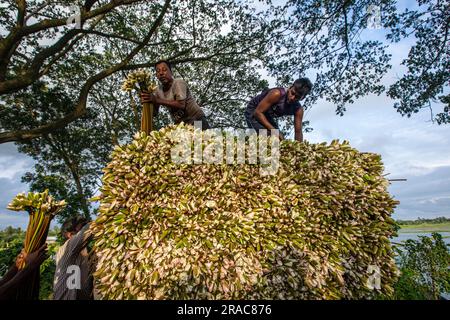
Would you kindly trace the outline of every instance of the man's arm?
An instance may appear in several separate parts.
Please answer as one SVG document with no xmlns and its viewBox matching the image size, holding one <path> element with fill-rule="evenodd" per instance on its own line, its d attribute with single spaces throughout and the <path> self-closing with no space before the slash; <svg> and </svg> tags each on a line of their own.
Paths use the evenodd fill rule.
<svg viewBox="0 0 450 320">
<path fill-rule="evenodd" d="M 18 271 L 18 269 L 15 263 L 14 265 L 10 267 L 6 274 L 0 280 L 0 287 L 1 287 L 14 277 L 17 273 Z"/>
<path fill-rule="evenodd" d="M 141 102 L 148 102 L 152 103 L 156 105 L 163 105 L 171 108 L 185 110 L 186 106 L 187 90 L 187 85 L 185 81 L 181 80 L 177 80 L 172 84 L 173 88 L 174 96 L 175 100 L 171 100 L 163 99 L 153 94 L 145 93 L 141 93 Z"/>
<path fill-rule="evenodd" d="M 4 283 L 0 287 L 0 300 L 5 300 L 11 298 L 17 289 L 26 281 L 27 282 L 29 274 L 39 268 L 43 261 L 47 259 L 46 250 L 47 247 L 45 243 L 44 245 L 34 252 L 27 255 L 25 259 L 26 264 L 24 269 L 17 271 L 15 275 L 11 279 Z M 10 269 L 16 268 L 17 270 L 17 266 L 14 266 Z"/>
<path fill-rule="evenodd" d="M 303 141 L 302 124 L 303 117 L 304 111 L 302 107 L 295 112 L 294 119 L 295 136 L 295 140 L 301 142 Z"/>
<path fill-rule="evenodd" d="M 142 104 L 143 103 L 153 103 L 155 107 L 155 114 L 157 114 L 158 113 L 159 105 L 163 105 L 169 107 L 177 109 L 181 109 L 184 110 L 186 105 L 185 100 L 170 100 L 162 99 L 150 93 L 141 93 L 140 95 Z"/>
<path fill-rule="evenodd" d="M 268 120 L 264 113 L 266 111 L 273 105 L 277 103 L 281 96 L 281 94 L 279 90 L 275 89 L 276 90 L 271 90 L 263 99 L 258 105 L 254 113 L 255 118 L 266 128 L 269 130 L 274 129 L 275 129 L 271 123 Z M 278 136 L 282 139 L 283 138 L 280 132 Z"/>
<path fill-rule="evenodd" d="M 155 97 L 154 101 L 155 101 L 156 104 L 162 105 L 173 108 L 178 109 L 184 110 L 186 106 L 185 100 L 168 100 Z"/>
<path fill-rule="evenodd" d="M 92 237 L 93 235 L 89 228 L 90 224 L 88 223 L 76 234 L 70 239 L 68 241 L 65 252 L 71 255 L 78 255 L 87 244 Z"/>
</svg>

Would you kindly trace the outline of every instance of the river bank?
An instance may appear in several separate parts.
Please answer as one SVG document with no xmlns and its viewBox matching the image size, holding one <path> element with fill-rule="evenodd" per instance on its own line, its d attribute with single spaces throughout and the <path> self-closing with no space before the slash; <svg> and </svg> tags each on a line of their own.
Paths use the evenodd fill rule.
<svg viewBox="0 0 450 320">
<path fill-rule="evenodd" d="M 450 225 L 449 221 L 444 223 L 438 223 L 434 224 L 430 223 L 426 223 L 413 225 L 401 225 L 397 237 L 392 238 L 392 243 L 400 243 L 409 239 L 418 240 L 420 236 L 431 236 L 431 233 L 436 232 L 441 234 L 446 244 L 450 244 Z"/>
</svg>

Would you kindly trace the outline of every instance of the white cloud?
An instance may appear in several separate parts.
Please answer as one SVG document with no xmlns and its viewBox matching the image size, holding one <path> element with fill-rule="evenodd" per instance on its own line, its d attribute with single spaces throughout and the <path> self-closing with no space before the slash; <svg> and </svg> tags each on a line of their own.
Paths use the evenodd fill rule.
<svg viewBox="0 0 450 320">
<path fill-rule="evenodd" d="M 3 156 L 5 157 L 0 157 L 0 178 L 4 178 L 12 180 L 13 179 L 29 170 L 30 170 L 30 161 L 24 160 L 18 160 L 13 156 Z"/>
<path fill-rule="evenodd" d="M 450 217 L 450 166 L 439 167 L 426 174 L 418 176 L 410 176 L 406 182 L 393 182 L 389 188 L 390 193 L 397 199 L 401 203 L 395 211 L 394 217 L 401 219 L 413 219 L 418 217 L 427 218 L 442 216 Z"/>
<path fill-rule="evenodd" d="M 445 201 L 447 202 L 450 201 L 450 196 L 443 196 L 441 197 L 433 197 L 421 200 L 418 201 L 419 204 L 436 204 L 440 202 Z"/>
<path fill-rule="evenodd" d="M 11 180 L 20 180 L 20 176 L 26 172 L 32 169 L 34 161 L 29 157 L 27 155 L 18 153 L 17 148 L 13 143 L 6 143 L 0 145 L 0 179 L 3 178 Z"/>
<path fill-rule="evenodd" d="M 0 144 L 0 229 L 1 229 L 10 225 L 17 227 L 19 226 L 25 228 L 28 222 L 28 216 L 24 213 L 15 212 L 7 210 L 6 208 L 9 202 L 19 193 L 28 191 L 28 186 L 21 182 L 21 177 L 24 173 L 33 169 L 34 161 L 26 155 L 18 153 L 16 146 L 12 143 L 8 143 L 4 144 Z"/>
</svg>

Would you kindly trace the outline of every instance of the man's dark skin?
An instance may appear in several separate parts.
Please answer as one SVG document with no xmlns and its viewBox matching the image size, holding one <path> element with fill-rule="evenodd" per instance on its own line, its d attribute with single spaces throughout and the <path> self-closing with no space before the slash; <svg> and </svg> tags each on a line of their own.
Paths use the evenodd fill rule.
<svg viewBox="0 0 450 320">
<path fill-rule="evenodd" d="M 255 118 L 265 127 L 269 130 L 275 129 L 270 122 L 269 122 L 264 114 L 270 107 L 278 102 L 281 96 L 280 90 L 271 90 L 258 105 L 254 113 Z M 303 108 L 299 108 L 296 112 L 294 116 L 295 140 L 302 142 L 303 141 L 302 126 L 303 112 Z M 299 97 L 292 86 L 287 90 L 287 102 L 291 103 L 305 99 L 305 95 Z M 278 135 L 281 140 L 285 139 L 280 132 Z"/>
<path fill-rule="evenodd" d="M 34 252 L 29 254 L 25 254 L 22 249 L 22 251 L 17 258 L 15 263 L 10 269 L 7 273 L 0 281 L 0 300 L 4 300 L 13 299 L 16 291 L 19 287 L 23 285 L 24 281 L 27 281 L 27 278 L 30 273 L 39 268 L 43 261 L 47 260 L 46 248 L 47 250 L 47 245 L 45 244 Z M 25 268 L 20 270 L 19 271 L 19 267 L 24 259 L 25 261 Z"/>
<path fill-rule="evenodd" d="M 154 104 L 156 109 L 158 109 L 159 105 L 163 105 L 172 108 L 184 110 L 186 106 L 185 100 L 167 100 L 158 98 L 154 94 L 150 93 L 141 93 L 141 102 L 144 103 L 148 102 Z M 163 91 L 168 91 L 171 87 L 173 83 L 173 75 L 169 67 L 166 63 L 162 62 L 155 66 L 157 79 L 160 81 L 163 87 Z"/>
</svg>

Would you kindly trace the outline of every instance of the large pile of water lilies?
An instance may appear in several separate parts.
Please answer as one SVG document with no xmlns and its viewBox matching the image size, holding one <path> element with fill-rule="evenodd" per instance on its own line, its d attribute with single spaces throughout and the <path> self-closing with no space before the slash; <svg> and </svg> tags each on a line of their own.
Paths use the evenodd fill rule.
<svg viewBox="0 0 450 320">
<path fill-rule="evenodd" d="M 218 162 L 210 164 L 182 163 L 173 160 L 173 150 L 180 140 L 180 131 L 185 136 L 204 135 L 200 150 L 207 150 L 211 143 L 209 134 L 180 124 L 152 132 L 148 136 L 143 133 L 137 134 L 132 143 L 115 148 L 111 161 L 104 170 L 100 201 L 100 214 L 92 226 L 95 236 L 94 249 L 98 258 L 95 276 L 95 286 L 103 299 L 352 299 L 370 298 L 379 293 L 391 295 L 397 272 L 389 240 L 395 233 L 395 222 L 390 216 L 397 203 L 387 192 L 388 181 L 382 176 L 383 166 L 379 155 L 359 152 L 346 143 L 317 144 L 284 141 L 280 144 L 279 165 L 275 174 L 261 174 L 262 163 L 237 163 Z M 196 142 L 185 138 L 194 153 Z M 274 138 L 259 137 L 270 145 Z"/>
</svg>

